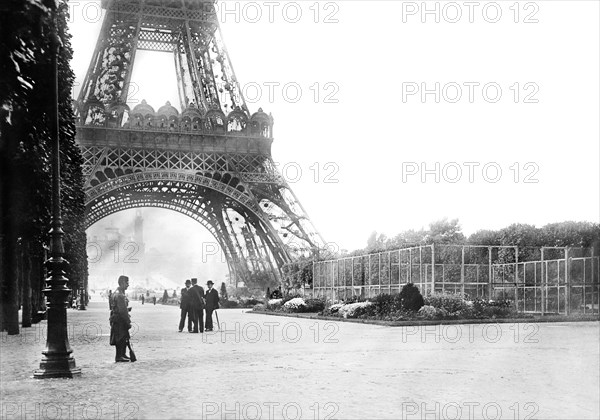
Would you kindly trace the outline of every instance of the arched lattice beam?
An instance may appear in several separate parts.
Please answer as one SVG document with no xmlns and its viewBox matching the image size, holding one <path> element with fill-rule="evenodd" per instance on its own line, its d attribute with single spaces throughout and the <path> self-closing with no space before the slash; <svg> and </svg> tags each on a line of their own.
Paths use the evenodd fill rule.
<svg viewBox="0 0 600 420">
<path fill-rule="evenodd" d="M 86 191 L 86 204 L 111 191 L 121 188 L 129 187 L 133 189 L 148 182 L 174 182 L 181 186 L 188 184 L 190 186 L 199 186 L 211 189 L 220 193 L 243 205 L 259 216 L 261 212 L 254 200 L 246 194 L 231 186 L 215 179 L 196 174 L 185 173 L 170 171 L 159 170 L 157 171 L 147 171 L 128 174 L 110 179 Z"/>
<path fill-rule="evenodd" d="M 110 179 L 88 191 L 87 212 L 88 225 L 115 212 L 123 209 L 143 206 L 168 208 L 187 215 L 200 222 L 217 238 L 222 249 L 227 250 L 227 259 L 235 262 L 236 271 L 242 273 L 248 269 L 243 255 L 239 255 L 232 242 L 228 232 L 219 221 L 217 212 L 227 208 L 238 209 L 245 215 L 246 223 L 255 227 L 259 226 L 271 239 L 268 243 L 271 253 L 277 262 L 277 268 L 289 260 L 289 255 L 281 242 L 281 240 L 268 220 L 264 220 L 264 216 L 255 201 L 240 200 L 239 197 L 248 198 L 245 194 L 216 180 L 197 175 L 153 171 L 152 172 L 129 174 L 121 177 Z M 256 249 L 262 255 L 264 250 Z M 269 259 L 268 253 L 264 258 Z M 280 273 L 274 273 L 279 277 Z"/>
<path fill-rule="evenodd" d="M 209 232 L 215 239 L 224 253 L 230 274 L 235 276 L 244 271 L 240 266 L 242 259 L 235 250 L 228 249 L 223 239 L 223 235 L 219 233 L 213 222 L 206 215 L 194 210 L 188 206 L 183 206 L 179 204 L 168 201 L 162 201 L 156 198 L 146 198 L 148 199 L 122 200 L 118 200 L 112 205 L 102 207 L 102 212 L 96 213 L 94 218 L 86 217 L 86 229 L 102 219 L 120 211 L 136 208 L 148 207 L 165 209 L 177 212 L 189 217 L 200 224 L 209 231 Z"/>
</svg>

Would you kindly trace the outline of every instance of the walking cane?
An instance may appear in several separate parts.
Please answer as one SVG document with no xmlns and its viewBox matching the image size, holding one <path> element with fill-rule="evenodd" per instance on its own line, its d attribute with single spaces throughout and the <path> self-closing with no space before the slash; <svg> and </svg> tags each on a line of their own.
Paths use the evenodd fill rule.
<svg viewBox="0 0 600 420">
<path fill-rule="evenodd" d="M 216 317 L 218 329 L 220 330 L 220 324 L 217 310 L 214 311 Z"/>
<path fill-rule="evenodd" d="M 137 361 L 137 359 L 132 347 L 132 346 L 129 340 L 127 340 L 127 347 L 129 348 L 130 354 L 130 361 L 133 362 Z"/>
</svg>

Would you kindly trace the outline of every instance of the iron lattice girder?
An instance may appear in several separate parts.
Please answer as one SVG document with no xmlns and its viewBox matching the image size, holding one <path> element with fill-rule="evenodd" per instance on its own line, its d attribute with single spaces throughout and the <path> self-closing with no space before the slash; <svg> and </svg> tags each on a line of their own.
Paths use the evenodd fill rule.
<svg viewBox="0 0 600 420">
<path fill-rule="evenodd" d="M 230 235 L 223 221 L 222 212 L 226 212 L 229 207 L 245 217 L 246 230 L 250 228 L 262 234 L 268 230 L 268 221 L 247 206 L 240 206 L 240 200 L 231 197 L 221 191 L 217 191 L 214 184 L 201 185 L 188 179 L 184 182 L 165 179 L 165 174 L 143 172 L 133 174 L 131 183 L 120 180 L 106 191 L 94 196 L 89 194 L 86 205 L 88 225 L 120 210 L 142 206 L 168 208 L 190 216 L 204 225 L 215 237 L 228 258 L 234 260 L 237 265 L 237 270 L 248 271 L 243 266 L 247 257 L 252 257 L 256 260 L 259 255 L 266 263 L 271 264 L 271 255 L 276 261 L 278 268 L 290 259 L 282 244 L 261 239 L 259 243 L 245 243 L 245 253 L 238 250 L 230 239 Z"/>
<path fill-rule="evenodd" d="M 231 171 L 233 168 L 226 167 L 226 158 L 230 157 L 237 170 L 241 172 L 254 172 L 278 175 L 274 165 L 270 158 L 272 139 L 257 137 L 213 134 L 209 135 L 186 133 L 177 133 L 161 131 L 116 129 L 85 126 L 77 126 L 78 142 L 82 148 L 84 155 L 90 160 L 99 157 L 93 154 L 101 148 L 105 148 L 110 152 L 111 162 L 107 166 L 126 166 L 162 168 L 166 169 L 217 170 Z M 186 159 L 191 162 L 196 162 L 196 166 L 187 168 L 183 166 L 183 162 L 176 168 L 168 168 L 160 165 L 157 152 L 164 156 Z M 208 168 L 201 163 L 212 160 L 222 162 L 221 166 Z M 95 165 L 97 161 L 90 161 L 90 165 Z M 274 182 L 281 182 L 280 178 Z"/>
<path fill-rule="evenodd" d="M 210 212 L 201 209 L 190 200 L 181 200 L 175 201 L 164 196 L 158 196 L 152 193 L 135 193 L 129 192 L 126 194 L 115 194 L 104 198 L 100 201 L 88 206 L 86 225 L 88 227 L 105 217 L 116 212 L 133 208 L 148 207 L 161 208 L 175 211 L 185 215 L 200 223 L 203 226 L 212 234 L 225 256 L 228 265 L 231 271 L 236 272 L 243 272 L 243 256 L 237 250 L 227 246 L 224 240 L 225 234 L 220 229 L 220 227 Z"/>
<path fill-rule="evenodd" d="M 102 0 L 107 13 L 77 104 L 77 140 L 82 150 L 86 180 L 87 226 L 117 211 L 142 206 L 166 208 L 188 215 L 208 229 L 220 245 L 234 274 L 245 274 L 252 270 L 269 268 L 280 277 L 282 267 L 294 253 L 290 246 L 300 244 L 305 251 L 324 245 L 302 207 L 277 169 L 271 157 L 273 118 L 260 109 L 251 116 L 245 104 L 221 35 L 213 0 Z M 181 111 L 167 103 L 156 111 L 144 101 L 131 110 L 126 106 L 129 85 L 137 49 L 171 52 L 176 69 Z"/>
<path fill-rule="evenodd" d="M 186 21 L 201 23 L 210 23 L 217 24 L 217 16 L 213 1 L 207 0 L 191 0 L 187 1 L 179 0 L 172 1 L 166 0 L 150 1 L 152 0 L 103 0 L 102 5 L 107 11 L 120 15 L 130 15 L 141 16 L 145 26 L 161 24 L 166 27 L 170 24 L 180 24 Z"/>
<path fill-rule="evenodd" d="M 268 200 L 279 206 L 280 212 L 273 211 L 272 207 L 260 208 L 260 212 L 267 214 L 268 220 L 279 220 L 288 232 L 306 242 L 308 249 L 322 246 L 322 241 L 305 213 L 297 203 L 284 197 L 282 190 L 289 190 L 283 179 L 276 171 L 275 165 L 269 157 L 263 155 L 203 153 L 196 153 L 173 150 L 158 150 L 115 148 L 103 148 L 95 147 L 83 147 L 85 165 L 84 172 L 91 180 L 89 194 L 100 194 L 114 185 L 104 183 L 111 178 L 124 175 L 135 170 L 154 171 L 158 170 L 171 171 L 168 176 L 181 180 L 188 179 L 192 181 L 194 176 L 201 176 L 204 183 L 212 182 L 206 186 L 226 184 L 235 181 L 235 187 L 228 186 L 232 192 L 232 198 L 243 197 L 240 202 L 245 205 L 250 202 Z M 104 170 L 104 179 L 98 179 L 98 170 Z M 144 175 L 136 175 L 141 180 Z M 253 211 L 257 212 L 257 206 L 254 206 Z M 295 229 L 291 230 L 290 225 L 294 225 Z M 251 191 L 254 197 L 247 193 Z"/>
<path fill-rule="evenodd" d="M 166 171 L 148 171 L 138 172 L 132 174 L 120 176 L 106 181 L 91 188 L 86 191 L 86 201 L 89 203 L 109 192 L 118 189 L 126 188 L 135 189 L 149 182 L 152 182 L 151 188 L 171 188 L 172 185 L 176 185 L 174 188 L 195 191 L 197 186 L 205 187 L 220 193 L 243 205 L 259 215 L 262 212 L 256 202 L 247 195 L 235 188 L 214 179 L 195 174 Z M 161 192 L 155 190 L 153 192 Z"/>
<path fill-rule="evenodd" d="M 175 150 L 125 148 L 113 148 L 93 146 L 88 147 L 82 146 L 84 161 L 84 172 L 90 182 L 89 194 L 97 194 L 114 186 L 104 183 L 113 178 L 131 174 L 135 171 L 169 171 L 170 176 L 179 173 L 177 179 L 187 179 L 182 175 L 189 176 L 201 175 L 206 183 L 210 177 L 213 185 L 232 183 L 236 191 L 233 197 L 246 197 L 246 201 L 242 200 L 242 204 L 253 201 L 267 200 L 277 205 L 279 209 L 275 211 L 272 206 L 261 207 L 260 211 L 266 214 L 269 220 L 278 220 L 287 230 L 307 243 L 308 248 L 322 247 L 322 241 L 305 213 L 294 199 L 291 193 L 285 194 L 281 191 L 290 191 L 284 180 L 277 172 L 274 164 L 269 156 L 238 153 L 195 153 L 187 149 Z M 197 146 L 197 151 L 208 148 Z M 290 224 L 297 227 L 293 230 L 289 228 Z M 154 145 L 161 144 L 155 139 Z M 99 175 L 104 175 L 100 180 Z"/>
<path fill-rule="evenodd" d="M 249 112 L 243 97 L 221 35 L 214 2 L 210 1 L 170 0 L 107 0 L 101 4 L 107 11 L 99 40 L 78 100 L 78 108 L 83 109 L 87 103 L 99 101 L 106 105 L 116 104 L 118 100 L 126 104 L 133 63 L 137 50 L 143 50 L 174 53 L 182 108 L 187 107 L 189 98 L 194 98 L 198 107 L 205 112 L 216 109 L 226 112 L 237 109 L 249 116 Z M 88 116 L 79 110 L 79 116 L 85 120 Z M 181 60 L 182 54 L 186 60 Z"/>
<path fill-rule="evenodd" d="M 210 145 L 196 148 L 204 152 L 194 151 L 194 147 L 181 147 L 181 149 L 163 149 L 156 146 L 161 143 L 155 139 L 153 143 L 154 147 L 143 148 L 123 147 L 81 146 L 84 163 L 84 174 L 89 177 L 89 184 L 93 186 L 101 183 L 105 179 L 98 179 L 98 172 L 110 170 L 113 174 L 105 174 L 105 178 L 112 178 L 114 174 L 123 175 L 134 170 L 164 170 L 205 175 L 209 172 L 211 177 L 223 182 L 227 178 L 241 184 L 241 191 L 248 191 L 248 185 L 267 183 L 282 185 L 284 180 L 277 172 L 271 159 L 263 154 L 248 154 L 239 152 L 248 149 L 244 147 L 231 147 L 229 152 L 222 152 L 223 148 L 215 148 Z M 96 144 L 93 142 L 84 142 L 84 144 Z"/>
</svg>

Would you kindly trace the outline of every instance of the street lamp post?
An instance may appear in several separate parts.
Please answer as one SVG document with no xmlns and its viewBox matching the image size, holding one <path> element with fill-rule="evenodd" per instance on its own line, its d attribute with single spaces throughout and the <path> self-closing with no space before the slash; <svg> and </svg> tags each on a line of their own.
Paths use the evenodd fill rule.
<svg viewBox="0 0 600 420">
<path fill-rule="evenodd" d="M 46 262 L 48 269 L 48 277 L 46 281 L 46 287 L 43 291 L 47 299 L 47 341 L 39 369 L 34 372 L 34 378 L 48 378 L 71 377 L 81 375 L 81 369 L 76 367 L 75 360 L 72 356 L 67 333 L 67 305 L 68 297 L 71 291 L 67 286 L 68 280 L 65 276 L 65 267 L 67 263 L 64 257 L 63 235 L 60 204 L 60 175 L 58 93 L 58 56 L 61 44 L 57 30 L 57 5 L 55 0 L 45 0 L 51 16 L 50 52 L 51 56 L 50 67 L 50 78 L 52 85 L 49 112 L 50 132 L 52 147 L 52 216 L 50 257 Z"/>
</svg>

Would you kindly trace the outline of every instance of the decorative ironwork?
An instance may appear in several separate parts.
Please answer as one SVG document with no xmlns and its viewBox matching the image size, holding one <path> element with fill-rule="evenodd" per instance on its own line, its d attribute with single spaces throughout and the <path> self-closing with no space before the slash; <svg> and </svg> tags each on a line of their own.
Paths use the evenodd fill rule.
<svg viewBox="0 0 600 420">
<path fill-rule="evenodd" d="M 324 243 L 292 191 L 278 171 L 270 155 L 273 136 L 273 118 L 261 109 L 251 115 L 245 103 L 219 28 L 214 2 L 193 0 L 103 0 L 102 4 L 107 12 L 91 63 L 76 105 L 77 139 L 83 153 L 88 226 L 113 213 L 124 209 L 144 206 L 167 208 L 187 215 L 200 223 L 213 234 L 226 256 L 232 276 L 243 279 L 249 272 L 266 269 L 279 279 L 282 266 L 295 255 L 308 253 L 323 247 Z M 144 101 L 131 109 L 127 105 L 128 87 L 137 50 L 150 50 L 172 54 L 176 71 L 181 112 L 168 102 L 156 110 Z"/>
</svg>

